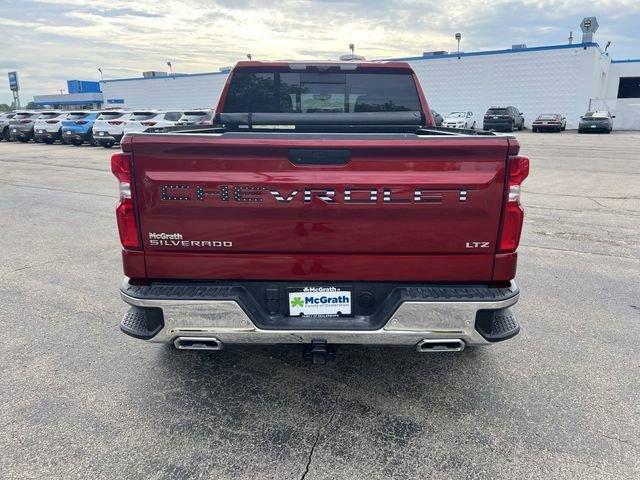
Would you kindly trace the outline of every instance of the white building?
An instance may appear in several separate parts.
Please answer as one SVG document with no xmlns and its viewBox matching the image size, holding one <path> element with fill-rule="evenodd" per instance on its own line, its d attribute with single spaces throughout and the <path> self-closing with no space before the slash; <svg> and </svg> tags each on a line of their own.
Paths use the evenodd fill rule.
<svg viewBox="0 0 640 480">
<path fill-rule="evenodd" d="M 481 127 L 483 114 L 489 107 L 512 105 L 524 112 L 527 126 L 539 113 L 560 113 L 567 116 L 567 128 L 576 128 L 580 116 L 590 109 L 607 109 L 616 115 L 615 129 L 640 129 L 640 59 L 615 61 L 595 43 L 586 43 L 461 53 L 441 53 L 394 59 L 408 61 L 418 74 L 431 107 L 443 114 L 457 110 L 473 110 Z M 119 106 L 130 109 L 151 108 L 186 108 L 211 107 L 215 105 L 227 76 L 227 72 L 158 77 L 105 80 L 101 82 L 105 108 Z M 623 84 L 623 98 L 618 98 Z"/>
</svg>

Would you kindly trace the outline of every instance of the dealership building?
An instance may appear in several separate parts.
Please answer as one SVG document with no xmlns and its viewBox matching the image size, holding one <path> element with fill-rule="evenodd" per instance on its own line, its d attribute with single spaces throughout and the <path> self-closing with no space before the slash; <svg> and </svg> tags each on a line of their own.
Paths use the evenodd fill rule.
<svg viewBox="0 0 640 480">
<path fill-rule="evenodd" d="M 426 52 L 419 56 L 389 59 L 407 61 L 417 73 L 432 108 L 442 114 L 458 110 L 472 110 L 479 127 L 484 113 L 491 106 L 514 106 L 524 113 L 526 126 L 540 113 L 562 113 L 567 119 L 567 128 L 577 128 L 579 117 L 589 110 L 609 110 L 616 116 L 614 127 L 620 130 L 640 130 L 640 59 L 615 60 L 592 39 L 592 35 L 584 35 L 581 43 L 529 47 L 517 44 L 508 49 L 471 52 Z M 168 74 L 164 72 L 146 72 L 142 77 L 102 80 L 100 84 L 102 108 L 149 109 L 177 109 L 210 108 L 215 105 L 228 75 L 229 67 L 216 72 L 191 74 Z"/>
</svg>

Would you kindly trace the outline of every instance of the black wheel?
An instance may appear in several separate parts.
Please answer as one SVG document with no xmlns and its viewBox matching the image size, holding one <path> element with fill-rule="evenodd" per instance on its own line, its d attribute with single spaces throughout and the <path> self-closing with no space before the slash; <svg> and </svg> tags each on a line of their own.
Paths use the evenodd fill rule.
<svg viewBox="0 0 640 480">
<path fill-rule="evenodd" d="M 19 141 L 22 143 L 28 143 L 30 139 L 27 137 L 28 138 L 20 137 L 19 136 Z"/>
<path fill-rule="evenodd" d="M 83 141 L 81 140 L 72 140 L 72 144 L 75 146 L 81 146 L 83 143 Z"/>
<path fill-rule="evenodd" d="M 537 133 L 538 131 L 539 130 L 535 127 L 532 127 L 532 131 L 533 133 Z"/>
<path fill-rule="evenodd" d="M 45 143 L 50 145 L 54 143 L 56 141 L 53 139 L 45 139 L 44 142 Z"/>
<path fill-rule="evenodd" d="M 510 127 L 508 129 L 509 132 L 514 132 L 515 128 L 515 122 L 512 122 L 510 125 Z"/>
<path fill-rule="evenodd" d="M 93 134 L 91 134 L 89 138 L 89 143 L 90 145 L 95 147 L 99 145 L 98 144 L 94 137 L 93 138 Z"/>
<path fill-rule="evenodd" d="M 107 143 L 102 144 L 103 147 L 109 149 L 113 147 L 111 146 L 115 145 L 111 142 L 107 142 Z"/>
</svg>

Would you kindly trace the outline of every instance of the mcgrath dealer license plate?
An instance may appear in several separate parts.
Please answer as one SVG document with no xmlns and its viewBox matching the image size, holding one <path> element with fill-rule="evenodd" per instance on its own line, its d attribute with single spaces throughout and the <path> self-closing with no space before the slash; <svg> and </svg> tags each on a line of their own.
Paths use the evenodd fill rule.
<svg viewBox="0 0 640 480">
<path fill-rule="evenodd" d="M 290 316 L 332 317 L 347 316 L 352 315 L 352 292 L 349 290 L 341 289 L 334 287 L 308 287 L 297 291 L 290 291 L 288 294 Z"/>
</svg>

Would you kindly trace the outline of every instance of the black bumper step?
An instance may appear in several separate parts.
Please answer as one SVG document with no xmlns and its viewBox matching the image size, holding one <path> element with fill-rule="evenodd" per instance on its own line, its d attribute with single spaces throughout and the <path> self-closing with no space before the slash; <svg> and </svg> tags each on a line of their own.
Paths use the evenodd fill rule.
<svg viewBox="0 0 640 480">
<path fill-rule="evenodd" d="M 520 327 L 515 317 L 509 308 L 491 311 L 487 310 L 478 312 L 475 327 L 478 332 L 489 342 L 497 342 L 509 339 L 517 335 L 520 331 Z"/>
<path fill-rule="evenodd" d="M 152 338 L 163 328 L 164 324 L 162 309 L 159 308 L 131 306 L 127 313 L 126 312 L 120 323 L 120 329 L 126 334 L 139 339 L 148 340 Z"/>
</svg>

